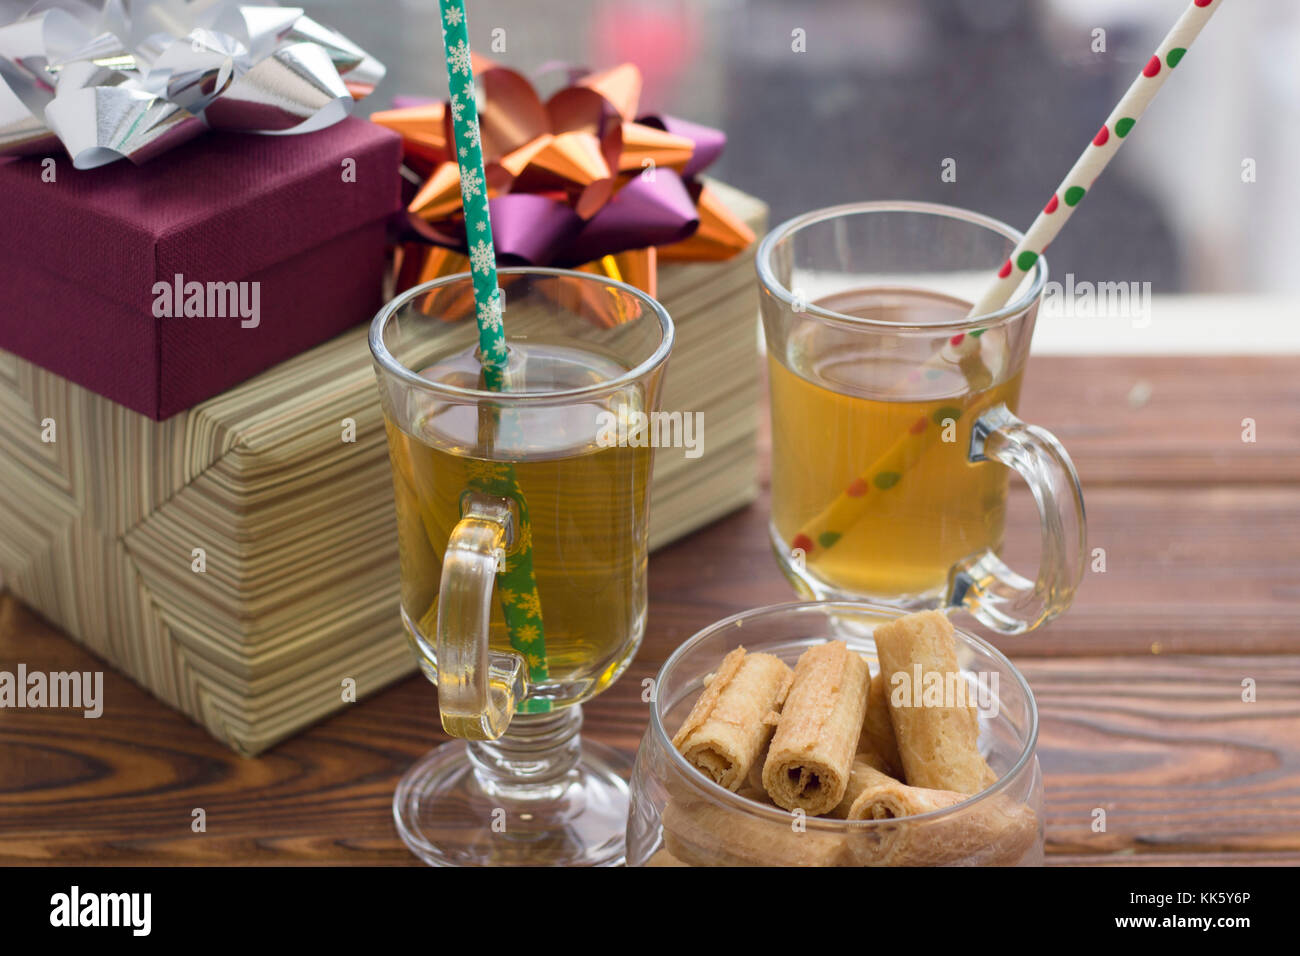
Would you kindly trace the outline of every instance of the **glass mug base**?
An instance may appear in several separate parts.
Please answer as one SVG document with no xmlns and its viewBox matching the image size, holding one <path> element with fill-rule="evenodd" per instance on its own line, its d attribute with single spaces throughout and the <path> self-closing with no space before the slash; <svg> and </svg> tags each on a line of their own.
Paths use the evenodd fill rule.
<svg viewBox="0 0 1300 956">
<path fill-rule="evenodd" d="M 452 742 L 436 748 L 415 763 L 403 776 L 394 795 L 393 810 L 398 833 L 411 851 L 427 864 L 436 866 L 515 865 L 540 866 L 615 866 L 624 863 L 630 759 L 610 747 L 580 739 L 581 708 L 576 705 L 547 715 L 516 715 L 505 735 L 495 742 Z"/>
</svg>

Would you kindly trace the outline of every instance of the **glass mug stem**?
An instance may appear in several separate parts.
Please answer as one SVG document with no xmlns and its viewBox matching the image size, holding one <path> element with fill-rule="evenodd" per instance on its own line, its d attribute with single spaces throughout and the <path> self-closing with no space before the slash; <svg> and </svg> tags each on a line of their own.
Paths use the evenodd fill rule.
<svg viewBox="0 0 1300 956">
<path fill-rule="evenodd" d="M 1013 571 L 991 550 L 985 550 L 957 563 L 950 572 L 947 604 L 964 607 L 984 625 L 1003 634 L 1021 634 L 1048 622 L 1069 607 L 1081 580 L 1086 559 L 1086 519 L 1081 487 L 1073 462 L 1059 440 L 1045 429 L 1022 422 L 1001 403 L 981 414 L 972 427 L 969 457 L 970 463 L 996 461 L 1018 472 L 1030 489 L 1041 518 L 1041 558 L 1036 582 Z"/>
<path fill-rule="evenodd" d="M 582 725 L 581 705 L 575 705 L 547 714 L 519 714 L 511 724 L 509 732 L 498 740 L 470 742 L 468 752 L 480 783 L 486 793 L 502 800 L 521 801 L 555 799 L 571 784 L 571 775 L 581 756 L 580 732 Z"/>
<path fill-rule="evenodd" d="M 462 500 L 462 517 L 451 533 L 441 573 L 436 629 L 436 660 L 439 710 L 444 730 L 452 736 L 472 740 L 497 740 L 507 731 L 518 701 L 526 695 L 526 663 L 519 653 L 494 651 L 489 648 L 491 612 L 496 573 L 515 538 L 515 522 L 510 500 L 477 492 L 468 492 Z"/>
</svg>

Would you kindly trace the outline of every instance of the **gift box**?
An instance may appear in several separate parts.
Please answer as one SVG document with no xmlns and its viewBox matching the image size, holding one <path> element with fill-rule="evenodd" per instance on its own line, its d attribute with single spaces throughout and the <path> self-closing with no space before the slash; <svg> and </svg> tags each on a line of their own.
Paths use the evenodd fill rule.
<svg viewBox="0 0 1300 956">
<path fill-rule="evenodd" d="M 309 135 L 283 136 L 213 133 L 175 148 L 139 167 L 124 161 L 96 169 L 74 169 L 67 155 L 0 160 L 0 211 L 6 226 L 0 234 L 0 347 L 154 420 L 165 419 L 367 319 L 380 305 L 385 268 L 386 221 L 400 206 L 399 137 L 364 120 L 348 119 Z"/>
<path fill-rule="evenodd" d="M 157 422 L 72 379 L 80 365 L 60 375 L 12 353 L 0 352 L 0 571 L 15 594 L 79 641 L 238 751 L 252 754 L 416 669 L 398 620 L 399 580 L 391 476 L 364 324 L 167 419 Z M 725 262 L 663 263 L 658 270 L 658 295 L 676 322 L 677 338 L 666 376 L 663 409 L 704 413 L 703 455 L 688 459 L 685 449 L 657 449 L 652 490 L 651 546 L 656 548 L 753 500 L 757 492 L 756 445 L 758 403 L 757 296 L 751 248 Z M 709 187 L 729 213 L 761 234 L 767 210 L 759 201 L 714 182 Z M 350 282 L 350 263 L 327 272 L 331 293 Z M 243 256 L 231 225 L 225 254 Z M 32 305 L 5 290 L 6 302 L 31 312 Z M 103 318 L 83 308 L 78 315 L 92 327 Z M 69 332 L 82 326 L 53 315 Z M 263 228 L 278 232 L 284 225 L 268 219 Z"/>
</svg>

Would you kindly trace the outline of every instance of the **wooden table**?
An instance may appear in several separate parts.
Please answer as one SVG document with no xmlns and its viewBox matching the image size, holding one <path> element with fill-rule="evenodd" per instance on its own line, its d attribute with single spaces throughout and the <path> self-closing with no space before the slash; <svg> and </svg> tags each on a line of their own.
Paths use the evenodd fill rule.
<svg viewBox="0 0 1300 956">
<path fill-rule="evenodd" d="M 1300 378 L 1293 358 L 1037 358 L 1021 406 L 1025 418 L 1049 426 L 1071 449 L 1086 488 L 1091 547 L 1105 549 L 1105 571 L 1089 571 L 1072 611 L 1035 636 L 997 641 L 1022 667 L 1037 695 L 1042 717 L 1039 753 L 1045 773 L 1048 859 L 1062 863 L 1300 863 Z M 94 721 L 64 711 L 0 710 L 0 863 L 414 863 L 394 831 L 389 801 L 404 767 L 441 739 L 432 688 L 420 677 L 403 681 L 255 759 L 240 758 L 111 670 L 105 676 L 106 714 Z M 720 616 L 793 597 L 767 550 L 766 499 L 652 556 L 650 624 L 646 643 L 625 678 L 585 708 L 589 735 L 632 752 L 647 721 L 638 689 L 679 642 Z M 0 597 L 0 669 L 85 670 L 103 666 L 8 595 Z M 1027 494 L 1016 494 L 1009 540 L 1011 563 L 1033 561 L 1037 530 Z M 206 810 L 207 833 L 191 833 L 192 809 Z M 1095 808 L 1106 809 L 1106 832 L 1092 831 Z M 1246 418 L 1255 420 L 1256 442 L 1241 440 Z M 1243 680 L 1255 681 L 1255 701 L 1243 702 Z"/>
</svg>

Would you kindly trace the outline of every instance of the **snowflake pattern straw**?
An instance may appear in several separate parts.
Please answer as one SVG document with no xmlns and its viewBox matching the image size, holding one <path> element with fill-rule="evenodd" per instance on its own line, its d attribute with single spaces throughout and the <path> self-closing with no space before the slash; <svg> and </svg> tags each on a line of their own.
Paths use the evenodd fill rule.
<svg viewBox="0 0 1300 956">
<path fill-rule="evenodd" d="M 470 244 L 470 270 L 477 307 L 476 317 L 479 336 L 479 355 L 486 385 L 492 392 L 505 389 L 508 352 L 504 337 L 502 297 L 496 269 L 467 24 L 463 0 L 440 0 L 454 134 L 458 148 L 461 193 L 467 226 L 479 237 Z M 497 576 L 498 598 L 512 646 L 524 657 L 531 682 L 545 681 L 548 673 L 540 599 L 535 580 L 531 530 L 526 501 L 520 491 L 512 465 L 500 462 L 483 462 L 471 483 L 485 493 L 514 500 L 518 510 L 520 527 L 516 531 L 518 542 Z M 520 703 L 520 711 L 535 713 L 550 710 L 549 700 L 529 698 Z M 489 439 L 498 424 L 496 416 L 485 416 Z"/>
<path fill-rule="evenodd" d="M 969 312 L 968 317 L 984 316 L 1003 307 L 1075 210 L 1218 7 L 1223 0 L 1194 0 L 1179 18 L 1005 262 L 1000 267 L 993 282 Z M 836 500 L 805 522 L 791 543 L 810 562 L 831 546 L 872 506 L 868 488 L 884 491 L 898 484 L 904 470 L 935 442 L 943 429 L 927 426 L 924 417 L 861 475 L 854 478 Z M 964 372 L 985 367 L 979 357 L 981 329 L 953 335 L 941 350 L 909 374 L 909 382 L 946 364 L 958 363 Z"/>
</svg>

